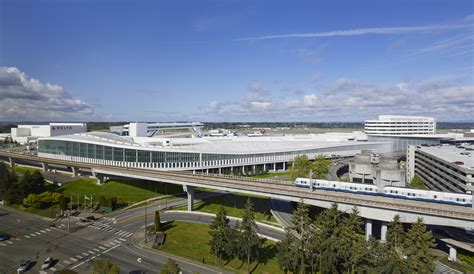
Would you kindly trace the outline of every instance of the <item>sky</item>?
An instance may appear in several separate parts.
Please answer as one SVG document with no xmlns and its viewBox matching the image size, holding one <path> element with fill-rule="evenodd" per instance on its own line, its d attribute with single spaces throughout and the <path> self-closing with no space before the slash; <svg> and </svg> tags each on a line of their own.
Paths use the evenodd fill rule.
<svg viewBox="0 0 474 274">
<path fill-rule="evenodd" d="M 173 1 L 49 0 L 0 0 L 0 121 L 180 121 L 227 122 L 359 122 L 385 114 L 433 116 L 440 121 L 474 121 L 474 10 L 472 1 L 407 0 L 391 1 L 283 1 L 179 0 Z"/>
</svg>

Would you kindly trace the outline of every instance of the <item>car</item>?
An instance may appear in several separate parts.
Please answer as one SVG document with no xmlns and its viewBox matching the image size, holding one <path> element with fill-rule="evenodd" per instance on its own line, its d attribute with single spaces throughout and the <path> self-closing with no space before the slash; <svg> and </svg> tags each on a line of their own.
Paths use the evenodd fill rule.
<svg viewBox="0 0 474 274">
<path fill-rule="evenodd" d="M 50 268 L 53 262 L 53 261 L 52 257 L 47 257 L 49 258 L 46 258 L 42 265 L 41 269 L 44 270 Z"/>
<path fill-rule="evenodd" d="M 10 239 L 10 236 L 6 234 L 0 234 L 0 241 L 5 241 Z"/>
<path fill-rule="evenodd" d="M 90 221 L 96 221 L 97 219 L 95 216 L 91 215 L 92 216 L 88 216 L 84 219 L 86 219 Z"/>
<path fill-rule="evenodd" d="M 26 259 L 21 261 L 17 270 L 17 272 L 25 272 L 29 268 L 31 264 L 31 260 L 30 259 Z"/>
</svg>

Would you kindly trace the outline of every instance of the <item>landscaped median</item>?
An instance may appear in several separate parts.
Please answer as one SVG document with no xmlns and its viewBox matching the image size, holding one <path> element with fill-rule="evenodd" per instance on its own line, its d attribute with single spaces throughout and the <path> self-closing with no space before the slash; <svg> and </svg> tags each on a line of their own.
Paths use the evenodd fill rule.
<svg viewBox="0 0 474 274">
<path fill-rule="evenodd" d="M 211 237 L 209 233 L 209 225 L 205 224 L 182 221 L 167 222 L 162 228 L 166 234 L 166 239 L 163 245 L 155 248 L 159 252 L 164 252 L 196 261 L 204 266 L 210 266 L 214 267 L 218 266 L 217 260 L 211 251 L 209 244 Z M 276 249 L 276 243 L 277 239 L 267 240 L 272 237 L 266 237 L 267 239 L 263 246 L 262 253 L 262 257 L 259 263 L 251 263 L 251 268 L 253 273 L 280 273 L 281 271 L 275 257 Z M 236 259 L 227 261 L 221 266 L 223 270 L 239 273 L 246 273 L 247 267 L 246 263 Z M 149 242 L 147 246 L 144 242 L 144 237 L 142 232 L 137 232 L 133 237 L 133 241 L 134 245 L 140 248 L 149 248 L 153 245 Z M 167 211 L 167 213 L 173 213 L 186 215 L 189 214 L 215 217 L 215 214 L 197 212 L 176 211 Z M 259 226 L 263 226 L 283 232 L 283 229 L 274 227 L 266 224 L 258 223 Z M 241 220 L 240 218 L 228 217 L 231 220 Z"/>
</svg>

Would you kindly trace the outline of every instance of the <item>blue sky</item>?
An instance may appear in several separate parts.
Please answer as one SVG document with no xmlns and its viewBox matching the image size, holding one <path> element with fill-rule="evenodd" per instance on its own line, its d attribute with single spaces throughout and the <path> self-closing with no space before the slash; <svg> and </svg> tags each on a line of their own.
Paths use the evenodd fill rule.
<svg viewBox="0 0 474 274">
<path fill-rule="evenodd" d="M 41 120 L 174 121 L 178 120 L 221 121 L 361 121 L 382 114 L 432 115 L 443 121 L 474 121 L 474 14 L 472 1 L 177 1 L 26 1 L 0 0 L 0 121 Z"/>
</svg>

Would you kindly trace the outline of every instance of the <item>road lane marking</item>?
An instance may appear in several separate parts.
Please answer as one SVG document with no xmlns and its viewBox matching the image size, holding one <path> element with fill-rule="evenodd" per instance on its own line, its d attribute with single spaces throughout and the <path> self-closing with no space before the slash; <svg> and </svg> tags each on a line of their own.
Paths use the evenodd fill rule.
<svg viewBox="0 0 474 274">
<path fill-rule="evenodd" d="M 127 239 L 119 238 L 119 240 L 125 242 L 126 240 Z"/>
<path fill-rule="evenodd" d="M 85 257 L 89 256 L 89 254 L 85 252 L 81 254 L 85 256 L 87 256 Z"/>
<path fill-rule="evenodd" d="M 11 244 L 13 244 L 13 242 L 9 240 L 7 240 L 6 243 Z"/>
<path fill-rule="evenodd" d="M 100 252 L 100 250 L 96 248 L 92 249 L 97 252 Z"/>
<path fill-rule="evenodd" d="M 108 243 L 104 243 L 104 244 L 106 247 L 110 247 Z"/>
<path fill-rule="evenodd" d="M 39 231 L 42 233 L 46 233 L 46 231 L 44 230 Z"/>
<path fill-rule="evenodd" d="M 37 232 L 34 233 L 37 235 L 41 235 L 41 233 Z"/>
<path fill-rule="evenodd" d="M 45 230 L 49 232 L 52 230 L 48 228 Z"/>
<path fill-rule="evenodd" d="M 127 238 L 129 237 L 134 234 L 131 232 L 130 232 L 126 235 L 124 236 Z"/>
<path fill-rule="evenodd" d="M 116 232 L 115 233 L 115 234 L 119 234 L 121 230 L 120 230 Z"/>
<path fill-rule="evenodd" d="M 51 270 L 54 272 L 56 272 L 57 269 L 53 267 L 49 268 Z"/>
<path fill-rule="evenodd" d="M 30 235 L 31 237 L 35 237 L 37 236 L 33 233 L 31 233 Z"/>
<path fill-rule="evenodd" d="M 76 258 L 81 259 L 79 260 L 83 259 L 83 257 L 79 255 L 76 255 Z"/>
<path fill-rule="evenodd" d="M 92 251 L 88 251 L 88 253 L 91 253 L 89 254 L 94 255 L 96 253 Z"/>
<path fill-rule="evenodd" d="M 23 237 L 30 239 L 28 238 L 32 238 L 30 236 L 26 235 Z"/>
<path fill-rule="evenodd" d="M 62 262 L 67 265 L 71 264 L 69 261 L 65 260 Z"/>
<path fill-rule="evenodd" d="M 0 243 L 1 246 L 8 246 L 6 244 L 2 243 Z"/>
<path fill-rule="evenodd" d="M 68 259 L 72 261 L 74 262 L 76 262 L 79 261 L 75 258 L 72 257 Z"/>
<path fill-rule="evenodd" d="M 98 246 L 100 249 L 105 250 L 106 248 L 102 246 Z"/>
<path fill-rule="evenodd" d="M 119 244 L 122 243 L 120 241 L 116 240 L 113 241 Z"/>
<path fill-rule="evenodd" d="M 71 267 L 71 270 L 76 268 L 85 263 L 84 261 L 80 263 L 81 264 L 76 265 L 73 267 Z"/>
</svg>

